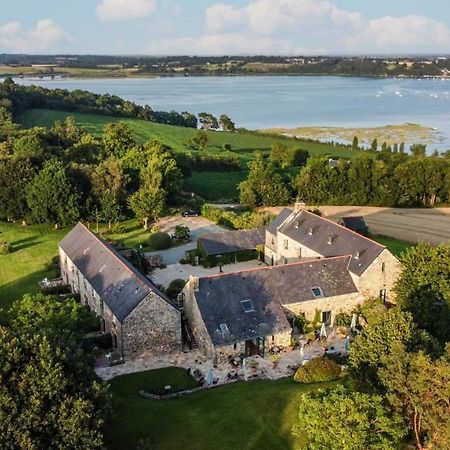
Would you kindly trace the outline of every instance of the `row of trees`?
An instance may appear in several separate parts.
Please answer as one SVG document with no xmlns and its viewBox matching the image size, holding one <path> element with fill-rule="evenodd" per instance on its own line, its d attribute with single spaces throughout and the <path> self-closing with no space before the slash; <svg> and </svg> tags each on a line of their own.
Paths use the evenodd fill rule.
<svg viewBox="0 0 450 450">
<path fill-rule="evenodd" d="M 117 96 L 108 94 L 96 94 L 81 90 L 70 91 L 63 89 L 52 90 L 33 85 L 29 86 L 17 85 L 8 77 L 0 85 L 0 106 L 11 112 L 15 116 L 28 109 L 37 108 L 46 108 L 55 110 L 85 112 L 105 115 L 136 118 L 153 122 L 175 125 L 193 128 L 197 128 L 198 121 L 196 116 L 188 112 L 176 112 L 154 111 L 149 105 L 141 106 L 130 101 L 124 100 Z"/>
<path fill-rule="evenodd" d="M 360 205 L 389 206 L 431 206 L 450 203 L 450 158 L 439 156 L 410 156 L 405 153 L 379 152 L 374 156 L 364 152 L 359 152 L 350 161 L 342 160 L 333 166 L 326 157 L 309 157 L 306 164 L 294 179 L 278 174 L 275 166 L 259 158 L 250 163 L 249 178 L 239 185 L 241 203 L 251 206 L 270 206 L 287 204 L 293 196 L 311 204 Z M 280 164 L 278 157 L 281 151 L 270 155 L 270 161 Z"/>
<path fill-rule="evenodd" d="M 28 219 L 35 222 L 48 222 L 58 224 L 69 224 L 81 218 L 89 220 L 103 220 L 111 223 L 119 220 L 131 210 L 146 224 L 149 219 L 156 218 L 167 203 L 175 203 L 181 187 L 182 175 L 171 149 L 154 140 L 143 145 L 137 144 L 129 127 L 122 123 L 109 124 L 105 128 L 102 138 L 98 139 L 78 129 L 70 117 L 64 122 L 56 122 L 52 129 L 38 128 L 22 131 L 16 130 L 12 122 L 3 122 L 3 130 L 6 136 L 0 147 L 0 218 L 9 220 Z"/>
<path fill-rule="evenodd" d="M 310 443 L 308 448 L 315 449 L 337 448 L 348 449 L 386 449 L 399 448 L 407 442 L 412 441 L 418 449 L 450 449 L 450 443 L 450 265 L 450 245 L 434 247 L 420 245 L 406 252 L 402 258 L 404 269 L 396 288 L 398 306 L 389 310 L 379 302 L 362 311 L 368 323 L 350 348 L 349 372 L 354 389 L 342 387 L 304 395 L 299 404 L 299 421 L 294 430 L 297 434 L 306 433 Z"/>
</svg>

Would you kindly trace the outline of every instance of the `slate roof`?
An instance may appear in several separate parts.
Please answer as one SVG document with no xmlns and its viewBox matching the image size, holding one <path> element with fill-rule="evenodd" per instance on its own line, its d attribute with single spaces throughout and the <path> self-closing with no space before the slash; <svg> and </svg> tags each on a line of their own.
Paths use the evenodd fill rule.
<svg viewBox="0 0 450 450">
<path fill-rule="evenodd" d="M 324 297 L 331 297 L 359 292 L 358 291 L 347 268 L 350 257 L 339 257 L 335 258 L 319 259 L 280 266 L 270 266 L 257 269 L 211 276 L 199 279 L 199 288 L 195 295 L 199 310 L 212 341 L 215 346 L 228 345 L 246 340 L 273 335 L 290 330 L 282 305 L 316 299 L 311 289 L 319 286 Z M 251 300 L 254 308 L 254 312 L 245 312 L 240 303 L 244 300 Z M 221 329 L 221 324 L 225 324 L 228 331 L 224 333 Z"/>
<path fill-rule="evenodd" d="M 297 242 L 325 257 L 348 255 L 352 256 L 349 265 L 349 270 L 359 277 L 386 247 L 327 219 L 321 217 L 306 210 L 302 210 L 295 215 L 292 219 L 286 222 L 277 230 Z"/>
<path fill-rule="evenodd" d="M 284 208 L 271 223 L 267 226 L 267 231 L 276 236 L 278 227 L 280 227 L 283 223 L 293 212 L 293 210 L 289 208 Z"/>
<path fill-rule="evenodd" d="M 339 221 L 338 223 L 351 230 L 358 232 L 366 232 L 368 228 L 364 219 L 362 216 L 350 216 L 346 217 L 342 217 Z"/>
<path fill-rule="evenodd" d="M 205 252 L 207 256 L 231 253 L 247 250 L 254 250 L 257 245 L 263 245 L 265 241 L 265 228 L 256 228 L 258 229 L 231 231 L 227 231 L 202 235 L 198 240 Z"/>
<path fill-rule="evenodd" d="M 107 305 L 121 323 L 139 303 L 147 297 L 149 293 L 154 292 L 169 303 L 168 299 L 157 289 L 155 285 L 135 268 L 110 245 L 95 235 L 79 222 L 58 244 Z"/>
</svg>

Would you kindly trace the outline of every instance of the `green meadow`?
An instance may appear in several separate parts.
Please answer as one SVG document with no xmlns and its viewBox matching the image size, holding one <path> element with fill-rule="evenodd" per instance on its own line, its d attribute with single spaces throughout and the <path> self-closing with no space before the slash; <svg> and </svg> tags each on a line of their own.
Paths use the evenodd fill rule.
<svg viewBox="0 0 450 450">
<path fill-rule="evenodd" d="M 342 146 L 334 146 L 330 144 L 263 134 L 254 132 L 243 132 L 235 133 L 231 132 L 207 131 L 208 143 L 202 153 L 210 155 L 235 155 L 241 162 L 244 170 L 237 172 L 200 172 L 194 171 L 191 176 L 185 180 L 185 189 L 196 193 L 209 201 L 237 200 L 238 196 L 238 183 L 247 177 L 247 164 L 254 158 L 255 152 L 259 152 L 268 157 L 272 144 L 282 141 L 287 147 L 307 149 L 311 155 L 335 157 L 349 159 L 353 156 L 354 152 L 349 148 Z M 192 149 L 186 144 L 196 131 L 190 128 L 161 124 L 142 120 L 71 112 L 56 111 L 43 109 L 34 109 L 27 111 L 18 117 L 18 122 L 26 127 L 39 126 L 51 127 L 56 120 L 63 120 L 69 115 L 73 116 L 78 125 L 95 136 L 100 136 L 105 125 L 112 122 L 123 121 L 131 127 L 138 142 L 142 143 L 152 139 L 156 139 L 170 146 L 174 151 L 184 153 L 195 153 L 201 151 Z M 301 168 L 291 168 L 283 173 L 290 175 L 298 173 Z M 223 148 L 225 144 L 231 145 L 231 151 Z"/>
</svg>

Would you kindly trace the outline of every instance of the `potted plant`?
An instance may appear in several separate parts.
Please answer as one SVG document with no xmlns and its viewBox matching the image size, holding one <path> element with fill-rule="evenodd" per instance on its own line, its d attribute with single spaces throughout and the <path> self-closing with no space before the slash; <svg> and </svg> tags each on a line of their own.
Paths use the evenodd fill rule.
<svg viewBox="0 0 450 450">
<path fill-rule="evenodd" d="M 272 360 L 273 368 L 275 369 L 278 365 L 280 357 L 278 355 L 274 354 L 274 356 L 273 354 L 271 358 Z"/>
</svg>

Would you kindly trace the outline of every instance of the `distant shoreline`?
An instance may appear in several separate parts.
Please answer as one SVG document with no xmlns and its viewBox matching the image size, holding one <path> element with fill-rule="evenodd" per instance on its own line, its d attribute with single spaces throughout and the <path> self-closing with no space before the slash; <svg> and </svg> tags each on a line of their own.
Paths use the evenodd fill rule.
<svg viewBox="0 0 450 450">
<path fill-rule="evenodd" d="M 115 75 L 111 74 L 97 75 L 78 75 L 62 73 L 25 74 L 11 73 L 0 73 L 0 79 L 11 78 L 19 78 L 29 80 L 39 79 L 40 80 L 90 80 L 141 79 L 166 78 L 202 78 L 221 77 L 226 78 L 249 77 L 331 77 L 381 79 L 413 79 L 436 80 L 450 80 L 450 76 L 444 75 L 428 75 L 418 76 L 406 75 L 402 76 L 380 75 L 364 75 L 346 74 L 324 73 L 298 74 L 300 73 L 249 73 L 229 74 L 221 73 L 196 73 L 188 75 L 180 74 L 169 74 L 165 73 L 157 74 L 148 74 L 142 73 L 130 75 Z"/>
</svg>

